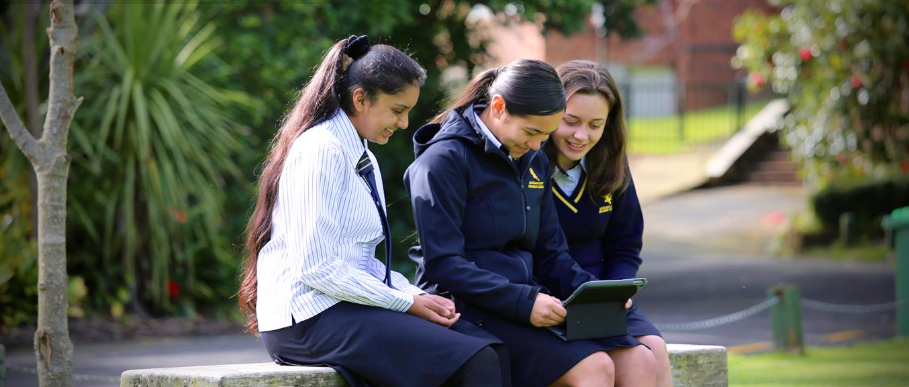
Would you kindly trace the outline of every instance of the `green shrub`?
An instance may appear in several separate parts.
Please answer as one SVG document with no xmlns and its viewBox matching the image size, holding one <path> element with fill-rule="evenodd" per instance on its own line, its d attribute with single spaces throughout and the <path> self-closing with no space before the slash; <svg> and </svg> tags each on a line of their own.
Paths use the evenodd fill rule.
<svg viewBox="0 0 909 387">
<path fill-rule="evenodd" d="M 806 182 L 815 189 L 846 182 L 868 179 L 884 179 L 893 173 L 909 176 L 909 106 L 906 96 L 909 91 L 909 46 L 905 43 L 909 32 L 909 2 L 885 0 L 768 0 L 772 4 L 783 8 L 779 14 L 767 15 L 748 11 L 740 17 L 734 29 L 734 38 L 742 43 L 732 61 L 732 66 L 749 71 L 749 87 L 755 90 L 770 85 L 775 92 L 787 94 L 792 110 L 783 123 L 782 139 L 790 146 L 796 159 L 801 161 Z"/>
<path fill-rule="evenodd" d="M 883 232 L 880 225 L 881 218 L 895 209 L 909 205 L 909 178 L 903 177 L 895 177 L 889 179 L 877 181 L 867 181 L 849 184 L 831 185 L 813 194 L 811 200 L 816 215 L 826 230 L 836 230 L 841 215 L 847 213 L 853 213 L 859 234 L 869 236 L 879 235 Z"/>
</svg>

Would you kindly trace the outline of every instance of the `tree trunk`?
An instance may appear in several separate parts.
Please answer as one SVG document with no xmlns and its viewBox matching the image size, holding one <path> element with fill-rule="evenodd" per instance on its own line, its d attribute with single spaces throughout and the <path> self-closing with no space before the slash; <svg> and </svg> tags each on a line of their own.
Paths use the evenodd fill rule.
<svg viewBox="0 0 909 387">
<path fill-rule="evenodd" d="M 35 53 L 35 29 L 37 22 L 37 14 L 41 7 L 40 1 L 36 3 L 26 3 L 22 5 L 23 15 L 23 60 L 25 81 L 24 88 L 26 99 L 26 117 L 27 127 L 34 138 L 41 138 L 40 125 L 37 71 L 38 71 L 37 60 Z M 37 232 L 38 216 L 37 212 L 38 194 L 37 178 L 34 168 L 30 166 L 28 174 L 30 192 L 32 200 L 30 208 L 31 220 L 31 226 L 28 232 L 28 237 L 34 239 Z"/>
<path fill-rule="evenodd" d="M 77 43 L 77 28 L 74 18 L 73 0 L 53 0 L 49 13 L 51 24 L 47 31 L 50 39 L 50 79 L 48 109 L 41 138 L 37 140 L 30 134 L 13 107 L 5 90 L 0 83 L 0 118 L 13 140 L 30 161 L 36 172 L 38 191 L 38 239 L 39 261 L 38 296 L 39 313 L 34 345 L 37 359 L 39 383 L 42 387 L 55 386 L 72 386 L 72 362 L 73 348 L 68 332 L 67 311 L 68 307 L 65 244 L 66 188 L 70 157 L 66 152 L 68 132 L 72 118 L 83 98 L 75 99 L 73 93 L 73 73 L 74 55 Z"/>
</svg>

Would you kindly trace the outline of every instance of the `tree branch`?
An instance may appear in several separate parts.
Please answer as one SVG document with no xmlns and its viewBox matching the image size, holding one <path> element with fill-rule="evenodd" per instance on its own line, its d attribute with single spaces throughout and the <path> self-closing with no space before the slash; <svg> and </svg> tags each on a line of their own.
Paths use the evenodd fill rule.
<svg viewBox="0 0 909 387">
<path fill-rule="evenodd" d="M 32 163 L 33 165 L 37 165 L 40 153 L 40 146 L 36 139 L 32 136 L 26 128 L 11 102 L 1 82 L 0 85 L 0 119 L 9 131 L 10 136 L 21 150 Z"/>
</svg>

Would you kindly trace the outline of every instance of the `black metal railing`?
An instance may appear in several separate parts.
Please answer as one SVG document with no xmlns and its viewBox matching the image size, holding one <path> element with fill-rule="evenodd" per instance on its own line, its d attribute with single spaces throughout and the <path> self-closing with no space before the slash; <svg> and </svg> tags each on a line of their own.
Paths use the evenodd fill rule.
<svg viewBox="0 0 909 387">
<path fill-rule="evenodd" d="M 655 82 L 621 83 L 620 86 L 626 106 L 626 115 L 628 119 L 629 152 L 639 154 L 667 154 L 683 152 L 722 143 L 743 127 L 767 102 L 778 96 L 768 89 L 759 93 L 748 92 L 743 81 L 719 83 L 693 83 Z"/>
</svg>

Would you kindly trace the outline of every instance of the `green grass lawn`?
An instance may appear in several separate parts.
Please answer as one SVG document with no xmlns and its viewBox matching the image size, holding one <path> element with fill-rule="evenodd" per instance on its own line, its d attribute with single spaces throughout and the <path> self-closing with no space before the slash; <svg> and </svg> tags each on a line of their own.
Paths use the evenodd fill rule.
<svg viewBox="0 0 909 387">
<path fill-rule="evenodd" d="M 833 260 L 848 261 L 871 262 L 877 262 L 886 261 L 890 253 L 891 249 L 879 240 L 878 242 L 861 242 L 853 246 L 843 246 L 836 244 L 829 246 L 814 246 L 806 248 L 800 255 L 810 257 L 825 258 Z"/>
<path fill-rule="evenodd" d="M 879 342 L 861 343 L 852 346 L 830 347 L 807 347 L 805 356 L 777 353 L 750 355 L 729 355 L 729 378 L 731 387 L 836 387 L 840 386 L 859 387 L 909 387 L 909 340 L 905 338 Z"/>
<path fill-rule="evenodd" d="M 724 139 L 730 136 L 737 130 L 736 123 L 736 110 L 734 106 L 725 106 L 716 108 L 687 112 L 684 116 L 684 126 L 680 128 L 680 115 L 654 118 L 632 118 L 629 123 L 629 153 L 668 154 L 686 151 L 693 146 Z M 758 101 L 746 105 L 743 124 L 745 123 L 764 107 L 768 101 Z"/>
</svg>

